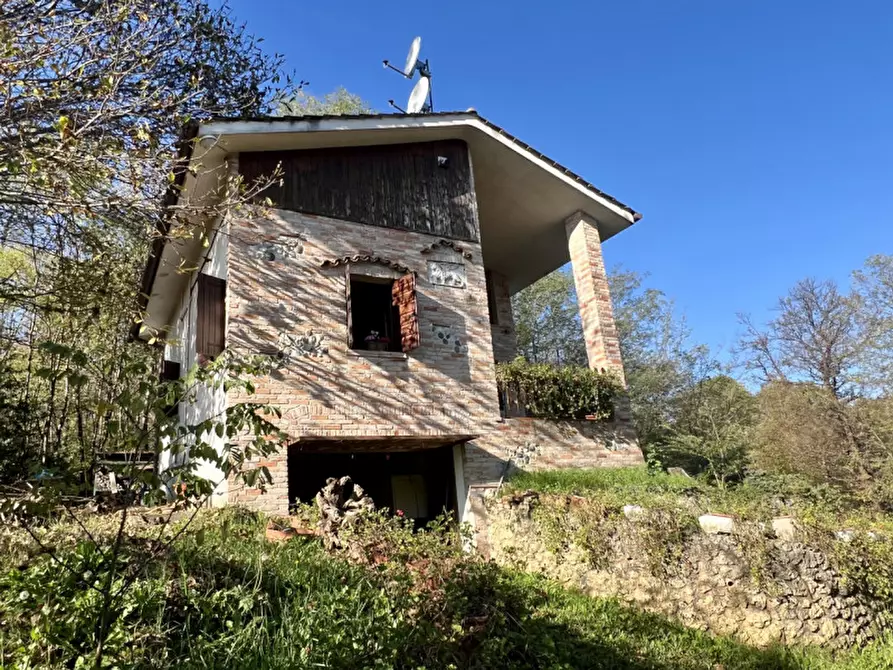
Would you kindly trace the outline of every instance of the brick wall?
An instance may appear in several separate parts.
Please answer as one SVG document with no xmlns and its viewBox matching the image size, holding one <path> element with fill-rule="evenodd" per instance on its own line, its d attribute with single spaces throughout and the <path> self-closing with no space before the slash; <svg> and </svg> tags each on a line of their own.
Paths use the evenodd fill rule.
<svg viewBox="0 0 893 670">
<path fill-rule="evenodd" d="M 517 343 L 507 277 L 492 271 L 491 278 L 496 308 L 496 323 L 491 325 L 491 335 L 494 357 L 497 362 L 513 361 L 517 354 Z"/>
<path fill-rule="evenodd" d="M 229 225 L 229 258 L 227 282 L 228 348 L 249 353 L 285 353 L 284 365 L 273 374 L 256 382 L 256 393 L 250 400 L 278 405 L 284 413 L 279 425 L 293 443 L 303 436 L 352 437 L 480 435 L 465 447 L 462 460 L 466 487 L 497 482 L 509 458 L 533 450 L 530 467 L 596 467 L 641 463 L 641 452 L 625 438 L 628 427 L 525 419 L 500 420 L 493 357 L 507 361 L 514 353 L 514 333 L 505 278 L 496 281 L 500 324 L 491 328 L 480 244 L 442 244 L 438 237 L 415 232 L 380 228 L 277 209 L 265 220 L 232 220 Z M 351 274 L 397 278 L 407 271 L 416 272 L 421 345 L 407 354 L 349 350 L 344 263 L 338 261 L 353 256 L 375 256 L 386 262 L 349 262 Z M 263 462 L 275 480 L 265 493 L 230 483 L 230 500 L 272 513 L 288 512 L 287 454 L 285 449 Z M 443 285 L 444 272 L 450 275 L 453 285 L 464 276 L 464 286 Z M 244 400 L 231 392 L 229 402 Z"/>
<path fill-rule="evenodd" d="M 566 220 L 566 229 L 575 285 L 589 364 L 593 369 L 606 369 L 614 373 L 621 381 L 625 380 L 618 336 L 614 319 L 610 292 L 601 247 L 601 239 L 596 221 L 584 213 L 578 212 Z"/>
<path fill-rule="evenodd" d="M 627 422 L 614 423 L 568 420 L 561 421 L 526 417 L 505 419 L 496 423 L 490 432 L 467 446 L 465 458 L 465 477 L 475 485 L 490 486 L 515 469 L 532 470 L 560 469 L 569 467 L 586 468 L 635 466 L 645 463 L 634 433 Z"/>
<path fill-rule="evenodd" d="M 415 232 L 378 228 L 322 217 L 279 210 L 267 220 L 231 222 L 228 288 L 228 347 L 249 352 L 288 351 L 287 363 L 272 376 L 258 381 L 255 401 L 278 404 L 284 412 L 280 426 L 293 441 L 303 436 L 478 435 L 483 425 L 499 416 L 484 271 L 479 244 L 463 242 L 460 249 L 438 244 L 439 238 Z M 422 345 L 408 353 L 354 351 L 348 348 L 345 266 L 323 267 L 323 263 L 358 255 L 378 256 L 417 273 L 418 313 Z M 285 452 L 267 462 L 277 481 L 269 494 L 235 490 L 231 499 L 274 511 L 286 511 L 287 499 Z M 429 265 L 433 263 L 464 274 L 466 287 L 448 286 L 429 281 Z M 351 263 L 351 274 L 397 278 L 404 271 L 378 263 Z"/>
</svg>

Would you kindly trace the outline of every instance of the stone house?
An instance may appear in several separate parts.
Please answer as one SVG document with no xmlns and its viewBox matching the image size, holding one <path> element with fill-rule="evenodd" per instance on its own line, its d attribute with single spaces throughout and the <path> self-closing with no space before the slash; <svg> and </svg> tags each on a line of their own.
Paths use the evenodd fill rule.
<svg viewBox="0 0 893 670">
<path fill-rule="evenodd" d="M 280 406 L 290 445 L 265 463 L 275 481 L 263 492 L 219 481 L 214 504 L 233 502 L 284 515 L 292 501 L 310 499 L 329 476 L 352 475 L 381 506 L 405 510 L 406 515 L 425 520 L 446 509 L 470 521 L 482 495 L 499 483 L 511 467 L 587 467 L 638 464 L 643 459 L 624 411 L 609 423 L 502 416 L 494 364 L 515 357 L 515 338 L 510 296 L 570 260 L 572 264 L 590 366 L 624 376 L 600 244 L 639 220 L 639 214 L 473 112 L 218 120 L 196 126 L 188 138 L 193 168 L 184 173 L 179 198 L 220 199 L 226 175 L 241 175 L 246 181 L 278 172 L 279 178 L 263 193 L 274 205 L 257 218 L 231 216 L 207 223 L 205 244 L 193 239 L 157 243 L 142 280 L 147 327 L 166 330 L 165 370 L 174 375 L 224 348 L 280 356 L 284 366 L 256 383 L 256 400 Z M 202 420 L 238 399 L 210 391 L 179 411 L 184 422 Z M 222 474 L 204 465 L 206 477 L 220 481 Z"/>
</svg>

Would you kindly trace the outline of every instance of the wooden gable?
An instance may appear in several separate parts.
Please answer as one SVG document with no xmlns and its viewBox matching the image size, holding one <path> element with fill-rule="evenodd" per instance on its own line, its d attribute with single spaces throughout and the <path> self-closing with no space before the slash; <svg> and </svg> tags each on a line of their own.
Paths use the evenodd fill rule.
<svg viewBox="0 0 893 670">
<path fill-rule="evenodd" d="M 457 139 L 424 143 L 282 151 L 246 152 L 239 155 L 239 170 L 247 182 L 273 174 L 279 167 L 282 178 L 263 192 L 259 198 L 270 198 L 275 207 L 377 226 L 416 231 L 450 239 L 480 241 L 480 229 L 469 154 L 466 143 Z"/>
</svg>

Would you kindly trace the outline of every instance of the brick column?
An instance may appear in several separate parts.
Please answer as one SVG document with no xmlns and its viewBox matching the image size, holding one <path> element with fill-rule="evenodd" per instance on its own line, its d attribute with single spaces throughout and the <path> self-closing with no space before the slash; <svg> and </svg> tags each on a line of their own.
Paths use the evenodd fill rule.
<svg viewBox="0 0 893 670">
<path fill-rule="evenodd" d="M 616 327 L 614 320 L 610 294 L 602 253 L 600 236 L 596 220 L 579 210 L 566 220 L 565 224 L 580 314 L 590 368 L 613 372 L 625 386 L 625 378 Z"/>
</svg>

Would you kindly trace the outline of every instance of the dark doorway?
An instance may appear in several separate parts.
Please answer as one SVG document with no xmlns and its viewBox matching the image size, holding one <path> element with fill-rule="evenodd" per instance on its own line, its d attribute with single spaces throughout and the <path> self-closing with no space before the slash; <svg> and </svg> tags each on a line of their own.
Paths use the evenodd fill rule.
<svg viewBox="0 0 893 670">
<path fill-rule="evenodd" d="M 395 512 L 400 509 L 404 515 L 415 520 L 418 527 L 422 526 L 444 512 L 455 514 L 456 497 L 452 447 L 448 446 L 413 451 L 340 453 L 336 452 L 302 451 L 299 445 L 291 445 L 288 452 L 289 503 L 311 502 L 329 477 L 349 476 L 366 491 L 378 508 L 387 508 Z"/>
</svg>

